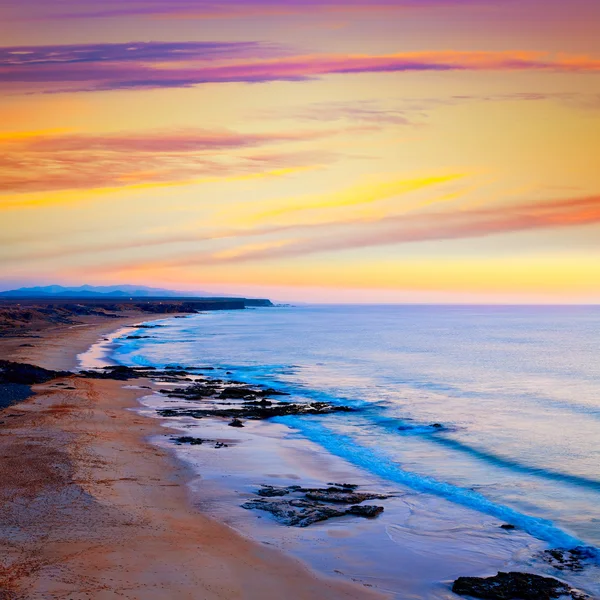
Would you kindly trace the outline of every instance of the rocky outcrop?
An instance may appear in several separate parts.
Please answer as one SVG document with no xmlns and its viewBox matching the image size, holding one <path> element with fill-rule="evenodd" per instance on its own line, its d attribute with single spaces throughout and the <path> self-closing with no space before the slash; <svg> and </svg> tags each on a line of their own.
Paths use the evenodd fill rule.
<svg viewBox="0 0 600 600">
<path fill-rule="evenodd" d="M 153 367 L 132 367 L 122 366 L 108 366 L 98 370 L 84 370 L 77 373 L 81 377 L 95 379 L 111 379 L 115 380 L 126 381 L 131 379 L 153 377 L 159 373 L 158 370 Z M 164 374 L 166 372 L 160 372 L 160 374 Z"/>
<path fill-rule="evenodd" d="M 189 436 L 178 436 L 170 439 L 178 445 L 190 445 L 194 446 L 211 444 L 215 448 L 219 448 L 228 447 L 228 444 L 217 440 L 201 438 L 197 438 Z"/>
<path fill-rule="evenodd" d="M 348 508 L 341 508 L 305 499 L 273 500 L 258 498 L 244 503 L 242 507 L 248 509 L 262 510 L 270 513 L 282 524 L 290 526 L 305 527 L 317 522 L 347 515 L 353 515 L 372 518 L 384 511 L 383 507 L 366 505 L 362 506 L 355 505 Z"/>
<path fill-rule="evenodd" d="M 484 578 L 474 577 L 459 577 L 452 586 L 452 591 L 457 594 L 477 598 L 496 600 L 550 600 L 562 597 L 569 597 L 575 600 L 585 600 L 587 596 L 556 579 L 533 574 L 516 572 L 499 572 L 496 576 Z"/>
<path fill-rule="evenodd" d="M 359 504 L 368 500 L 381 499 L 385 499 L 389 497 L 388 495 L 366 492 L 356 492 L 343 490 L 339 488 L 329 488 L 321 490 L 306 491 L 306 499 L 322 502 L 341 504 Z"/>
<path fill-rule="evenodd" d="M 45 383 L 53 379 L 71 375 L 71 373 L 66 371 L 59 371 L 51 370 L 25 363 L 20 363 L 4 360 L 0 360 L 0 383 L 5 384 L 20 384 L 31 385 Z"/>
<path fill-rule="evenodd" d="M 542 558 L 552 565 L 556 569 L 564 571 L 582 571 L 588 562 L 593 561 L 597 561 L 600 557 L 598 550 L 592 547 L 579 546 L 571 549 L 558 548 L 546 550 L 542 553 Z"/>
<path fill-rule="evenodd" d="M 280 523 L 290 526 L 305 527 L 317 522 L 347 515 L 353 515 L 368 518 L 373 518 L 379 515 L 385 509 L 381 506 L 367 505 L 360 505 L 363 501 L 373 499 L 386 499 L 388 495 L 366 492 L 356 492 L 356 485 L 342 484 L 330 485 L 326 488 L 307 488 L 296 485 L 283 487 L 264 485 L 256 492 L 259 497 L 248 501 L 241 506 L 245 508 L 270 512 Z M 340 504 L 351 504 L 347 507 L 341 507 Z"/>
<path fill-rule="evenodd" d="M 202 409 L 171 408 L 157 410 L 158 414 L 163 417 L 191 417 L 197 419 L 205 417 L 226 417 L 234 419 L 243 419 L 262 420 L 277 417 L 295 415 L 322 415 L 340 412 L 354 412 L 352 408 L 345 406 L 339 406 L 323 402 L 305 403 L 280 403 L 267 406 L 244 405 L 238 408 L 222 407 Z"/>
</svg>

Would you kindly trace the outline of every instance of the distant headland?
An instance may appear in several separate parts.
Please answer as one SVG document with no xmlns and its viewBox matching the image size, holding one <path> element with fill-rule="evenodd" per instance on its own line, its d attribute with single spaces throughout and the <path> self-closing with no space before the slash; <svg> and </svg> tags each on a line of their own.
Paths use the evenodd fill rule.
<svg viewBox="0 0 600 600">
<path fill-rule="evenodd" d="M 58 285 L 41 287 L 29 287 L 0 292 L 0 336 L 13 335 L 16 331 L 38 327 L 44 328 L 52 324 L 79 324 L 81 317 L 99 317 L 113 319 L 138 313 L 140 317 L 146 314 L 191 314 L 203 311 L 226 310 L 241 310 L 249 308 L 274 306 L 269 299 L 203 295 L 141 286 L 117 286 L 97 287 L 93 286 L 65 287 Z"/>
</svg>

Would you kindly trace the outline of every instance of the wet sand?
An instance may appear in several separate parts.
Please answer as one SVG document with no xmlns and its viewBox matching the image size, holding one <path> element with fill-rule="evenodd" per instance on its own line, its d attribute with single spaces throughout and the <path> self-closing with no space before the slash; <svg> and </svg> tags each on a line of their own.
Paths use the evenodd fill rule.
<svg viewBox="0 0 600 600">
<path fill-rule="evenodd" d="M 123 387 L 123 382 L 68 378 L 33 387 L 37 395 L 0 413 L 0 599 L 4 600 L 21 599 L 167 599 L 250 599 L 291 598 L 364 599 L 384 597 L 363 586 L 317 576 L 302 563 L 264 545 L 246 539 L 227 526 L 199 512 L 191 504 L 187 485 L 191 475 L 169 452 L 147 442 L 149 437 L 166 433 L 156 420 L 145 417 L 133 410 L 142 391 Z M 0 339 L 1 357 L 56 369 L 74 368 L 77 355 L 96 341 L 119 327 L 149 320 L 148 315 L 132 314 L 122 319 L 85 318 L 83 325 L 52 327 L 36 333 L 37 338 Z"/>
</svg>

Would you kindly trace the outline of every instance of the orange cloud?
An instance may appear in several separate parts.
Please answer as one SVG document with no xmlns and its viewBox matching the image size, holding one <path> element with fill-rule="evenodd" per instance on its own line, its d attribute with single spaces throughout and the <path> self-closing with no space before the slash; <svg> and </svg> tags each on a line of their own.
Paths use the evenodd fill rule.
<svg viewBox="0 0 600 600">
<path fill-rule="evenodd" d="M 18 132 L 0 134 L 0 186 L 4 193 L 24 193 L 66 190 L 112 189 L 134 184 L 151 184 L 156 185 L 183 184 L 205 178 L 222 179 L 233 176 L 259 176 L 263 172 L 302 168 L 332 160 L 334 156 L 316 152 L 295 152 L 288 158 L 282 151 L 264 155 L 262 161 L 239 153 L 250 148 L 316 140 L 337 133 L 333 131 L 297 131 L 273 133 L 244 133 L 229 131 L 186 130 L 182 131 L 139 133 L 123 133 L 110 135 L 58 134 L 46 131 Z M 14 199 L 2 201 L 0 196 L 0 207 L 14 204 Z M 221 152 L 227 160 L 222 160 Z"/>
</svg>

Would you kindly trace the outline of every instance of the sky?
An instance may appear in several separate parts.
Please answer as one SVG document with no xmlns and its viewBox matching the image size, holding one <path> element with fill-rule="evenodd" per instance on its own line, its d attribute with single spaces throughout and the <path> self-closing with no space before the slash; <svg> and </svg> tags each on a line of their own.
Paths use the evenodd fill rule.
<svg viewBox="0 0 600 600">
<path fill-rule="evenodd" d="M 596 0 L 91 0 L 0 0 L 0 289 L 43 284 L 135 284 L 312 302 L 471 302 L 600 303 L 600 2 Z"/>
</svg>

